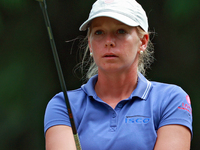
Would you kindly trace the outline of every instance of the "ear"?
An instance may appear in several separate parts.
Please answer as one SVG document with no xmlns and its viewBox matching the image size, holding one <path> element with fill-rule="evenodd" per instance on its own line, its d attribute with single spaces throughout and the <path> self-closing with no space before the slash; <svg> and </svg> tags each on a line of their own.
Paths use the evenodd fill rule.
<svg viewBox="0 0 200 150">
<path fill-rule="evenodd" d="M 92 48 L 91 43 L 89 37 L 88 38 L 88 44 L 90 52 L 92 52 Z"/>
<path fill-rule="evenodd" d="M 146 50 L 149 38 L 149 36 L 150 35 L 146 34 L 141 38 L 140 37 L 141 43 L 139 50 L 141 51 L 145 51 Z"/>
</svg>

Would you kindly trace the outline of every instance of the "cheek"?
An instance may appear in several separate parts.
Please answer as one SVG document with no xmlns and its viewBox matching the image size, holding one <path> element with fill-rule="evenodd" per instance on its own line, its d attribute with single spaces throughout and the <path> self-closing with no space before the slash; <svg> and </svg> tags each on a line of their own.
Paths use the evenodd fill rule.
<svg viewBox="0 0 200 150">
<path fill-rule="evenodd" d="M 139 56 L 138 50 L 139 48 L 139 44 L 136 42 L 131 42 L 133 43 L 130 42 L 130 43 L 123 46 L 126 46 L 126 49 L 124 49 L 124 55 L 127 61 L 129 61 L 133 63 L 133 62 L 137 61 L 137 60 Z"/>
<path fill-rule="evenodd" d="M 96 42 L 91 42 L 90 47 L 90 51 L 94 52 L 92 53 L 95 54 L 97 52 L 98 44 L 94 43 Z"/>
<path fill-rule="evenodd" d="M 90 50 L 94 53 L 92 54 L 99 53 L 101 51 L 102 47 L 102 41 L 97 40 L 93 38 L 90 38 L 90 42 L 89 46 L 90 44 Z"/>
<path fill-rule="evenodd" d="M 139 43 L 132 40 L 128 42 L 126 43 L 128 44 L 124 44 L 123 47 L 125 48 L 126 46 L 126 50 L 125 51 L 127 55 L 136 55 L 139 49 Z"/>
</svg>

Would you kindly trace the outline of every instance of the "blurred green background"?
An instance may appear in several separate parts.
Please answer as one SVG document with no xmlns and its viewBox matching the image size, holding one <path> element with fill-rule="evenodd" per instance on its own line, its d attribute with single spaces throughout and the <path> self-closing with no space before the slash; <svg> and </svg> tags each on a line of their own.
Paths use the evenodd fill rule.
<svg viewBox="0 0 200 150">
<path fill-rule="evenodd" d="M 0 149 L 5 150 L 40 150 L 45 149 L 44 143 L 43 122 L 44 113 L 46 105 L 51 98 L 61 90 L 53 58 L 48 36 L 43 17 L 42 12 L 37 1 L 33 0 L 0 0 L 0 96 Z M 199 150 L 200 129 L 198 129 L 200 113 L 199 114 L 200 102 L 198 100 L 200 96 L 200 58 L 200 44 L 199 40 L 200 30 L 199 28 L 200 24 L 200 0 L 138 0 L 146 11 L 149 19 L 150 30 L 157 32 L 152 40 L 155 46 L 155 56 L 156 60 L 147 74 L 148 79 L 163 82 L 171 83 L 179 85 L 190 95 L 193 109 L 193 119 L 194 135 L 191 148 L 193 150 Z M 89 11 L 94 0 L 47 0 L 48 11 L 56 44 L 68 90 L 78 88 L 83 83 L 79 75 L 75 75 L 73 70 L 78 61 L 78 46 L 79 40 L 72 42 L 65 42 L 74 39 L 80 35 L 85 36 L 86 32 L 79 32 L 78 28 L 85 19 L 87 19 Z"/>
</svg>

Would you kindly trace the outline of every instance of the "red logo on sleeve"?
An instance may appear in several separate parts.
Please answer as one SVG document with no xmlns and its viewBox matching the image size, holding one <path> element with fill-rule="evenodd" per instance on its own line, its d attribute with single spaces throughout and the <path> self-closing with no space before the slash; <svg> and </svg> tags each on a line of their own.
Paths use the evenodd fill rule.
<svg viewBox="0 0 200 150">
<path fill-rule="evenodd" d="M 186 99 L 189 105 L 191 105 L 191 103 L 189 95 L 188 96 L 187 94 Z"/>
<path fill-rule="evenodd" d="M 181 104 L 183 105 L 177 108 L 188 111 L 191 115 L 192 113 L 192 111 L 190 98 L 187 94 L 186 99 L 188 104 L 184 103 Z"/>
</svg>

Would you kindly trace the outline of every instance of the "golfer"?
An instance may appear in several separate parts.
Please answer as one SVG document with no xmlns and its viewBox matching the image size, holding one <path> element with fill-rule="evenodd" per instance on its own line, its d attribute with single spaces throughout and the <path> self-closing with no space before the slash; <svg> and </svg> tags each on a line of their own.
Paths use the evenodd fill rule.
<svg viewBox="0 0 200 150">
<path fill-rule="evenodd" d="M 81 31 L 88 30 L 87 36 L 88 46 L 85 52 L 86 56 L 83 61 L 90 61 L 91 65 L 89 68 L 86 76 L 88 80 L 86 84 L 82 85 L 79 89 L 68 91 L 68 95 L 81 145 L 83 150 L 179 150 L 189 150 L 192 134 L 192 111 L 190 98 L 186 92 L 178 86 L 174 85 L 150 81 L 145 78 L 145 70 L 152 63 L 153 57 L 153 46 L 149 39 L 147 15 L 139 3 L 134 0 L 97 0 L 93 5 L 88 18 L 80 27 Z M 75 144 L 63 93 L 61 92 L 54 96 L 47 105 L 44 122 L 45 137 L 47 150 L 76 150 Z"/>
</svg>

